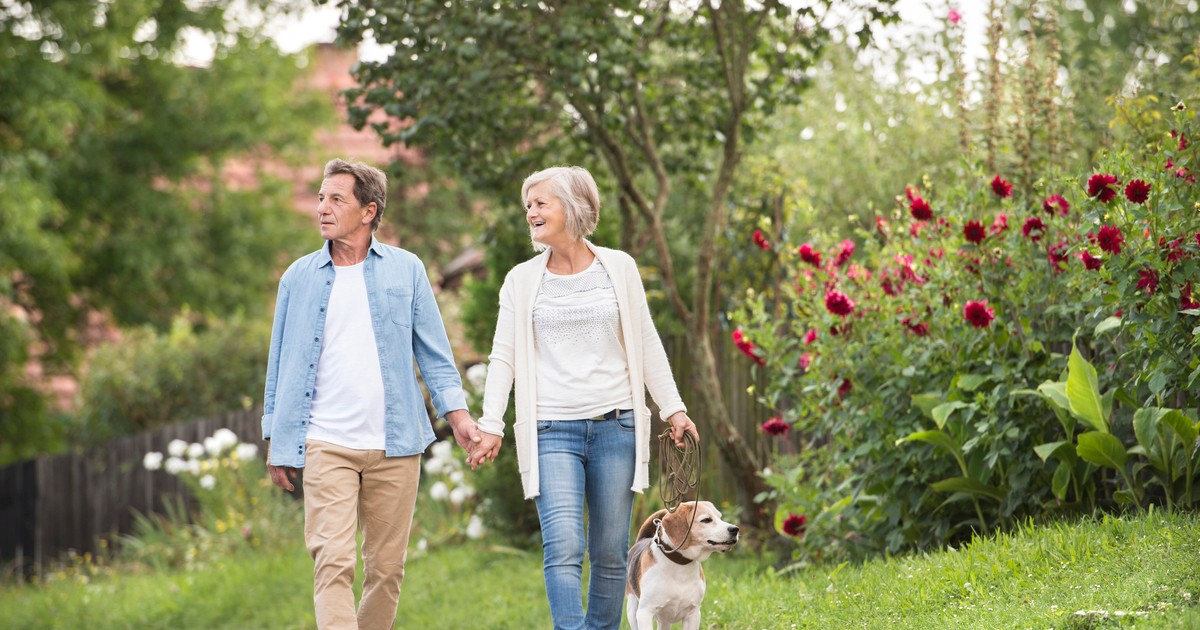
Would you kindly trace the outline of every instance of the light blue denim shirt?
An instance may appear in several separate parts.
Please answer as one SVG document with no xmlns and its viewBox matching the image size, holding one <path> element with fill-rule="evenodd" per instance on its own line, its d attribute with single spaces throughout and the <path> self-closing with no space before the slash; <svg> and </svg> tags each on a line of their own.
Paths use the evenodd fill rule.
<svg viewBox="0 0 1200 630">
<path fill-rule="evenodd" d="M 414 370 L 414 357 L 439 416 L 468 407 L 440 313 L 422 263 L 413 253 L 378 242 L 372 236 L 364 271 L 370 314 L 377 344 L 385 394 L 385 445 L 387 457 L 420 454 L 435 439 Z M 327 242 L 325 247 L 294 262 L 280 278 L 267 369 L 262 426 L 264 439 L 270 440 L 269 463 L 280 466 L 304 467 L 305 443 L 329 298 L 336 273 Z"/>
</svg>

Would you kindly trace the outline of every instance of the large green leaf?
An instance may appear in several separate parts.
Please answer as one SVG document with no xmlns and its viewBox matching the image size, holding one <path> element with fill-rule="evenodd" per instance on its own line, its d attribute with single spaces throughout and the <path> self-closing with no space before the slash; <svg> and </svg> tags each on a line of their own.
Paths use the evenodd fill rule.
<svg viewBox="0 0 1200 630">
<path fill-rule="evenodd" d="M 1104 333 L 1120 327 L 1122 321 L 1120 317 L 1110 316 L 1096 325 L 1094 331 L 1094 336 L 1099 336 Z"/>
<path fill-rule="evenodd" d="M 906 442 L 915 441 L 925 442 L 939 447 L 945 450 L 954 457 L 959 464 L 960 468 L 965 472 L 966 468 L 965 460 L 960 447 L 950 436 L 939 430 L 922 431 L 915 432 L 903 438 L 897 439 L 896 445 Z"/>
<path fill-rule="evenodd" d="M 927 393 L 916 394 L 911 397 L 914 406 L 921 410 L 923 414 L 933 420 L 932 410 L 944 400 L 944 395 L 940 393 L 935 393 L 925 392 Z"/>
<path fill-rule="evenodd" d="M 964 392 L 972 392 L 992 377 L 988 375 L 964 374 L 958 376 L 957 387 Z"/>
<path fill-rule="evenodd" d="M 1034 447 L 1035 452 L 1043 461 L 1047 461 L 1052 457 L 1058 458 L 1059 460 L 1073 464 L 1076 460 L 1076 451 L 1073 443 L 1068 441 L 1058 441 L 1042 444 Z"/>
<path fill-rule="evenodd" d="M 1048 402 L 1064 410 L 1070 410 L 1070 402 L 1067 394 L 1065 382 L 1047 381 L 1040 384 L 1037 391 L 1045 397 Z"/>
<path fill-rule="evenodd" d="M 1120 440 L 1111 434 L 1096 431 L 1084 433 L 1078 436 L 1077 455 L 1089 463 L 1123 472 L 1126 459 L 1126 451 Z"/>
<path fill-rule="evenodd" d="M 1137 410 L 1134 415 L 1133 424 L 1136 438 L 1151 465 L 1160 471 L 1167 472 L 1169 465 L 1167 458 L 1169 454 L 1163 452 L 1160 436 L 1160 419 L 1172 410 L 1160 408 L 1149 407 Z"/>
<path fill-rule="evenodd" d="M 1052 491 L 1055 497 L 1061 501 L 1065 501 L 1071 478 L 1072 465 L 1065 460 L 1060 462 L 1052 478 Z"/>
<path fill-rule="evenodd" d="M 1103 413 L 1103 403 L 1099 389 L 1096 370 L 1078 351 L 1077 347 L 1073 347 L 1068 363 L 1068 375 L 1066 389 L 1071 411 L 1097 431 L 1108 433 L 1109 429 L 1107 420 Z"/>
<path fill-rule="evenodd" d="M 932 411 L 932 416 L 939 429 L 944 428 L 946 423 L 953 412 L 959 409 L 968 408 L 973 408 L 976 406 L 960 401 L 951 401 L 935 406 Z"/>
<path fill-rule="evenodd" d="M 1190 450 L 1200 435 L 1196 427 L 1187 416 L 1177 409 L 1171 409 L 1160 418 L 1160 422 L 1165 425 L 1171 427 L 1187 449 Z"/>
<path fill-rule="evenodd" d="M 932 484 L 932 487 L 939 492 L 962 492 L 970 494 L 989 497 L 998 500 L 1004 500 L 1005 494 L 1001 489 L 983 483 L 968 477 L 953 477 Z"/>
</svg>

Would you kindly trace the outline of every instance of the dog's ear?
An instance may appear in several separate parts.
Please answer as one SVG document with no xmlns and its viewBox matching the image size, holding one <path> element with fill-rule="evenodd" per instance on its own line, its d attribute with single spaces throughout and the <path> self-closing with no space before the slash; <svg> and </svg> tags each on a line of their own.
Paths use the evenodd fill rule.
<svg viewBox="0 0 1200 630">
<path fill-rule="evenodd" d="M 664 518 L 663 523 L 664 530 L 670 539 L 670 543 L 672 547 L 682 547 L 685 542 L 685 538 L 689 535 L 689 531 L 693 518 L 693 514 L 696 510 L 696 502 L 686 502 L 680 504 L 670 518 Z"/>
<path fill-rule="evenodd" d="M 655 520 L 658 519 L 664 518 L 668 513 L 666 509 L 660 509 L 645 520 L 638 532 L 637 536 L 637 540 L 651 538 L 655 535 L 656 529 Z"/>
</svg>

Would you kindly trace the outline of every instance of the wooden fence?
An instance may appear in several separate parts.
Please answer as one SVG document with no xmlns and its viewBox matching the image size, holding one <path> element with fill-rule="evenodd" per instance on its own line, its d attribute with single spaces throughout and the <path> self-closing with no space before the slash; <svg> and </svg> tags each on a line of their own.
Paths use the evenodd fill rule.
<svg viewBox="0 0 1200 630">
<path fill-rule="evenodd" d="M 266 443 L 261 441 L 261 411 L 254 409 L 165 427 L 118 439 L 102 447 L 87 452 L 38 457 L 0 469 L 0 562 L 12 562 L 16 570 L 25 574 L 42 574 L 45 563 L 71 550 L 81 553 L 97 550 L 100 539 L 133 532 L 134 510 L 145 514 L 165 512 L 165 503 L 188 493 L 181 479 L 162 470 L 150 471 L 143 467 L 143 455 L 151 451 L 165 452 L 170 440 L 181 439 L 190 443 L 201 442 L 220 428 L 229 428 L 244 442 L 258 444 L 261 457 L 266 455 Z"/>
</svg>

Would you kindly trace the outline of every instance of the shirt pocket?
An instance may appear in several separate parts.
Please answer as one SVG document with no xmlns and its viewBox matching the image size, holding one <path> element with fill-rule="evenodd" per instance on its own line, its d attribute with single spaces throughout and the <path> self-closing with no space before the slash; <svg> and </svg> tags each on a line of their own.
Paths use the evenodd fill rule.
<svg viewBox="0 0 1200 630">
<path fill-rule="evenodd" d="M 392 320 L 395 324 L 411 328 L 413 321 L 413 295 L 411 290 L 403 289 L 387 289 L 387 306 Z"/>
</svg>

